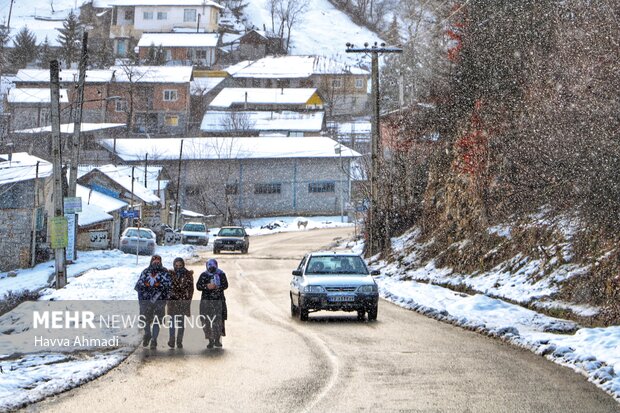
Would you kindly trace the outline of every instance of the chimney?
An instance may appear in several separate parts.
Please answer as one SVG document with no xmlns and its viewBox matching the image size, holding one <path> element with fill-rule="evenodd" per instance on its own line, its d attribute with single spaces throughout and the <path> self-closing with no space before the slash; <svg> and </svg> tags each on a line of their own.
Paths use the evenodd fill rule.
<svg viewBox="0 0 620 413">
<path fill-rule="evenodd" d="M 245 92 L 244 109 L 247 109 L 248 103 L 248 93 L 246 90 Z"/>
</svg>

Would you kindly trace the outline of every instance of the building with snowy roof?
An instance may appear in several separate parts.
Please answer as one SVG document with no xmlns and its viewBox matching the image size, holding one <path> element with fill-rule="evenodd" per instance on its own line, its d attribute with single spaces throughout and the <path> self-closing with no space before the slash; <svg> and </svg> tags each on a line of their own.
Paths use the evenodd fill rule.
<svg viewBox="0 0 620 413">
<path fill-rule="evenodd" d="M 167 65 L 191 65 L 203 68 L 211 68 L 217 61 L 217 53 L 220 35 L 217 33 L 143 33 L 137 45 L 139 52 L 139 56 L 142 61 L 155 60 L 159 58 L 166 62 Z M 162 57 L 157 55 L 162 53 Z"/>
<path fill-rule="evenodd" d="M 183 209 L 188 209 L 207 215 L 245 217 L 298 214 L 321 215 L 338 215 L 343 206 L 348 204 L 350 191 L 349 173 L 351 162 L 362 155 L 326 137 L 203 137 L 205 138 L 120 139 L 115 141 L 105 140 L 100 143 L 126 164 L 137 165 L 143 164 L 147 154 L 149 159 L 155 160 L 167 170 L 173 183 L 180 179 L 179 201 Z M 181 173 L 179 178 L 179 157 L 181 161 Z"/>
<path fill-rule="evenodd" d="M 204 115 L 200 128 L 203 136 L 265 136 L 277 134 L 292 137 L 319 136 L 325 128 L 324 111 L 301 112 L 289 111 L 230 111 L 208 110 Z"/>
<path fill-rule="evenodd" d="M 365 69 L 322 56 L 268 56 L 254 62 L 231 75 L 237 87 L 268 88 L 306 88 L 313 87 L 318 89 L 320 94 L 326 102 L 328 117 L 342 115 L 358 115 L 368 112 L 368 84 L 370 80 L 370 73 Z"/>
</svg>

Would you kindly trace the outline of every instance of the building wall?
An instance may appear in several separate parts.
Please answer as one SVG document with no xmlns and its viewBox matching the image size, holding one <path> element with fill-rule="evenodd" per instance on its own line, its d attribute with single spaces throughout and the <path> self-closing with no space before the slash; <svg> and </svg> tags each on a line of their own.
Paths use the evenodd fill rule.
<svg viewBox="0 0 620 413">
<path fill-rule="evenodd" d="M 227 201 L 234 215 L 247 217 L 256 216 L 305 214 L 316 215 L 336 215 L 340 213 L 341 199 L 348 202 L 347 158 L 342 159 L 343 168 L 339 157 L 327 158 L 249 160 L 219 160 L 186 162 L 182 168 L 180 198 L 183 208 L 206 214 L 225 214 Z M 256 185 L 270 185 L 279 185 L 280 193 L 256 193 Z M 326 192 L 309 192 L 309 184 L 320 185 L 324 183 L 332 188 Z M 237 185 L 237 194 L 225 195 L 225 183 Z M 177 168 L 171 164 L 168 169 L 172 177 L 172 182 L 176 182 Z"/>
<path fill-rule="evenodd" d="M 0 227 L 0 251 L 3 251 L 0 255 L 0 271 L 7 271 L 19 268 L 28 268 L 30 264 L 31 238 L 32 228 L 32 209 L 26 208 L 20 209 L 0 209 L 0 220 L 3 224 Z"/>
</svg>

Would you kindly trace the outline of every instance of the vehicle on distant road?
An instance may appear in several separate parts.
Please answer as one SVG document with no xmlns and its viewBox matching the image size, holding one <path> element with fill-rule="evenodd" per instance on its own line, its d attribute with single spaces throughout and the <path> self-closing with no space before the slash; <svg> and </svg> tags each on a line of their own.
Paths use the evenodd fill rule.
<svg viewBox="0 0 620 413">
<path fill-rule="evenodd" d="M 379 271 L 370 271 L 361 257 L 353 253 L 327 251 L 329 252 L 315 252 L 307 254 L 292 273 L 293 277 L 290 283 L 290 303 L 292 316 L 299 316 L 300 320 L 306 321 L 310 312 L 315 312 L 323 310 L 332 311 L 357 311 L 358 319 L 363 320 L 367 312 L 369 321 L 377 320 L 378 310 L 378 287 L 372 276 L 379 275 Z"/>
<path fill-rule="evenodd" d="M 224 250 L 229 251 L 239 251 L 243 254 L 248 253 L 249 247 L 249 236 L 243 227 L 237 226 L 227 226 L 220 229 L 214 241 L 213 252 L 217 254 Z"/>
<path fill-rule="evenodd" d="M 156 246 L 156 234 L 149 228 L 128 227 L 123 232 L 120 239 L 120 250 L 126 253 L 136 254 L 134 253 L 150 255 L 154 253 Z"/>
<path fill-rule="evenodd" d="M 182 243 L 187 244 L 208 245 L 209 238 L 208 237 L 208 233 L 209 231 L 204 223 L 196 222 L 189 222 L 184 224 L 181 230 Z"/>
</svg>

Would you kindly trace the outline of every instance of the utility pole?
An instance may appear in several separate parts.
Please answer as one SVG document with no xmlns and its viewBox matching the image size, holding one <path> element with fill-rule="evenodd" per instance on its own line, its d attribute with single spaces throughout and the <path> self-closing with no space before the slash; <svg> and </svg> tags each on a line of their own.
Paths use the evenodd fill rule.
<svg viewBox="0 0 620 413">
<path fill-rule="evenodd" d="M 181 211 L 180 207 L 179 192 L 180 187 L 181 167 L 182 163 L 183 143 L 183 139 L 181 139 L 180 150 L 180 152 L 178 164 L 178 173 L 177 182 L 176 195 L 175 216 L 174 229 L 176 230 L 178 227 L 178 215 L 179 215 Z"/>
<path fill-rule="evenodd" d="M 34 267 L 36 263 L 36 236 L 37 224 L 38 198 L 38 190 L 39 168 L 39 161 L 37 161 L 36 164 L 35 174 L 34 189 L 33 203 L 32 230 L 31 255 L 31 267 Z"/>
<path fill-rule="evenodd" d="M 145 159 L 144 176 L 144 186 L 148 188 L 147 174 L 148 162 L 148 153 L 146 153 Z"/>
<path fill-rule="evenodd" d="M 57 60 L 51 60 L 50 65 L 51 107 L 52 135 L 52 146 L 53 168 L 54 184 L 53 189 L 54 211 L 54 220 L 52 226 L 52 233 L 58 234 L 62 232 L 61 228 L 64 221 L 64 231 L 66 237 L 66 219 L 64 216 L 62 178 L 62 161 L 61 144 L 60 121 L 60 93 L 59 64 Z M 55 264 L 55 276 L 57 289 L 63 288 L 66 284 L 65 255 L 66 238 L 64 243 L 57 241 L 54 246 Z"/>
<path fill-rule="evenodd" d="M 82 52 L 79 67 L 79 75 L 76 93 L 76 101 L 75 99 L 76 108 L 74 112 L 74 129 L 72 137 L 71 154 L 69 177 L 68 197 L 74 198 L 76 194 L 77 177 L 78 169 L 80 146 L 82 116 L 82 112 L 84 99 L 84 93 L 85 75 L 88 55 L 87 50 L 88 32 L 84 32 L 82 42 Z M 72 245 L 73 250 L 70 255 L 73 259 L 77 258 L 76 252 L 78 219 L 77 214 L 73 212 L 74 217 L 73 236 L 75 240 Z"/>
<path fill-rule="evenodd" d="M 378 219 L 379 213 L 378 196 L 379 154 L 381 150 L 380 123 L 380 105 L 379 72 L 378 57 L 380 53 L 402 53 L 402 48 L 388 47 L 383 43 L 379 46 L 376 41 L 371 47 L 367 42 L 362 48 L 358 47 L 351 43 L 346 44 L 346 53 L 359 53 L 370 54 L 371 58 L 371 77 L 372 81 L 371 98 L 373 106 L 371 120 L 371 170 L 370 203 L 368 217 L 368 222 L 366 226 L 368 233 L 368 246 L 366 251 L 369 257 L 375 255 L 378 251 Z"/>
</svg>

